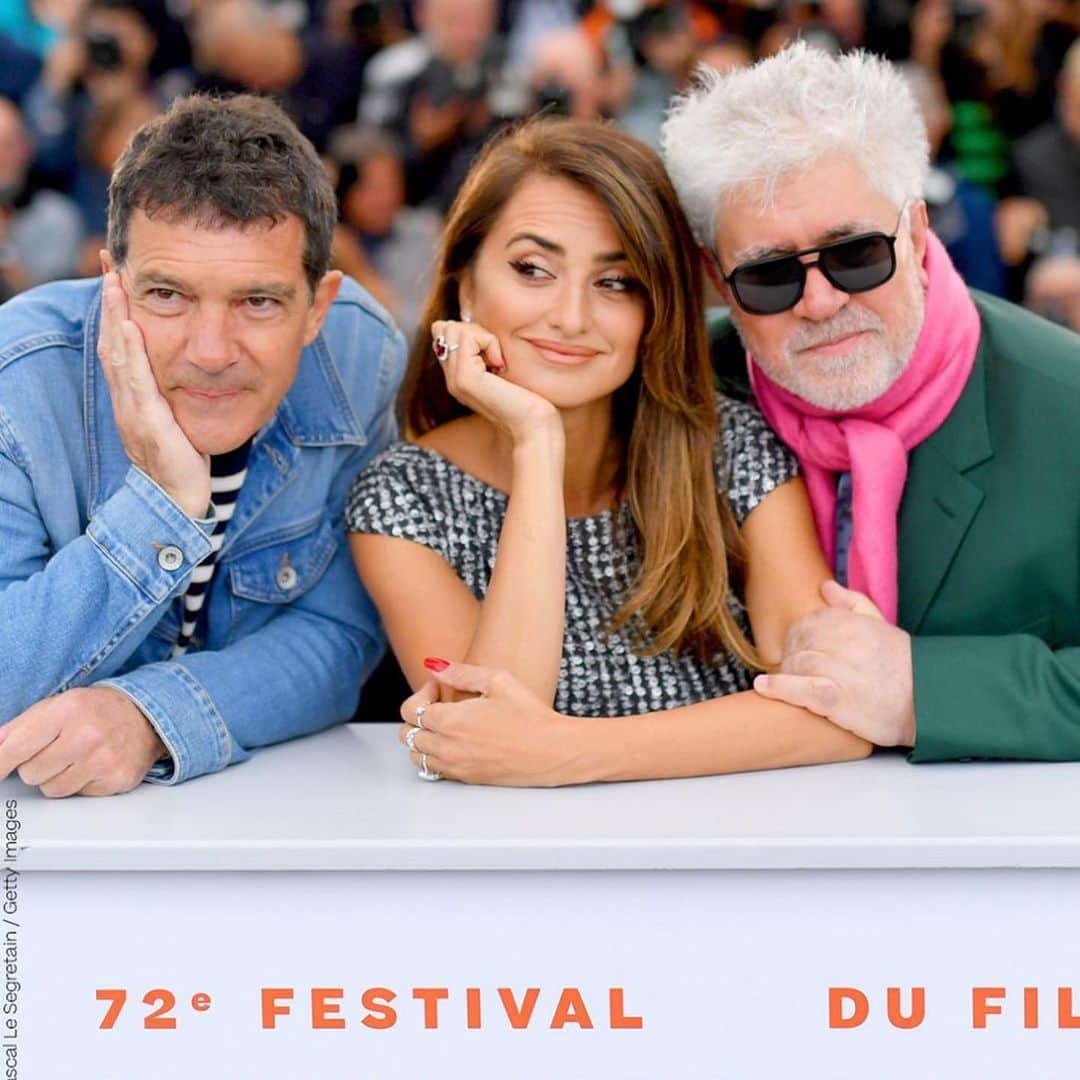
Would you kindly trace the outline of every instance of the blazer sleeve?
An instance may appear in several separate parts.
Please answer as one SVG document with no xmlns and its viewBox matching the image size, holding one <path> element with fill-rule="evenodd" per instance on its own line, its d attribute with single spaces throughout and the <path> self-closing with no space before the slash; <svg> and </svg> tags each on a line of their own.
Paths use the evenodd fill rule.
<svg viewBox="0 0 1080 1080">
<path fill-rule="evenodd" d="M 1080 760 L 1080 647 L 1072 646 L 1055 650 L 1033 632 L 1000 636 L 912 637 L 916 741 L 909 760 L 922 762 L 976 758 L 1058 761 Z"/>
</svg>

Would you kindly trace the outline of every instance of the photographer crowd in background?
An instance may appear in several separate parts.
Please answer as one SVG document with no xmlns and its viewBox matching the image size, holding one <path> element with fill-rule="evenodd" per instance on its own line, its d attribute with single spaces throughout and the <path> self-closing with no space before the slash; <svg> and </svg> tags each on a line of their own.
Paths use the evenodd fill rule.
<svg viewBox="0 0 1080 1080">
<path fill-rule="evenodd" d="M 655 147 L 671 95 L 685 89 L 695 66 L 743 67 L 799 38 L 832 53 L 860 46 L 903 64 L 929 125 L 936 155 L 925 193 L 933 224 L 969 284 L 1018 301 L 1076 329 L 1080 267 L 1080 51 L 1068 52 L 1080 26 L 1078 0 L 379 0 L 12 0 L 0 9 L 0 93 L 14 105 L 2 123 L 26 131 L 24 176 L 5 196 L 0 228 L 0 294 L 9 295 L 44 278 L 95 273 L 104 225 L 108 176 L 123 144 L 135 128 L 185 90 L 245 90 L 274 95 L 323 155 L 343 201 L 334 263 L 360 280 L 413 335 L 432 269 L 423 253 L 484 141 L 504 123 L 542 109 L 583 119 L 607 117 Z M 42 221 L 54 222 L 59 240 L 53 256 L 27 255 L 26 234 Z"/>
</svg>

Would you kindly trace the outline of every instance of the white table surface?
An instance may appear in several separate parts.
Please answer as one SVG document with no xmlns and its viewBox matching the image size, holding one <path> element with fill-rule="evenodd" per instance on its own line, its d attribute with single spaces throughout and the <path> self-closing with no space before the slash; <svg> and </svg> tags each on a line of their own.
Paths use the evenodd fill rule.
<svg viewBox="0 0 1080 1080">
<path fill-rule="evenodd" d="M 108 870 L 492 870 L 797 869 L 1080 867 L 1080 764 L 967 763 L 912 766 L 899 754 L 881 754 L 861 762 L 708 778 L 595 785 L 549 790 L 501 789 L 419 781 L 398 741 L 396 724 L 347 726 L 261 751 L 245 764 L 171 788 L 145 784 L 130 794 L 114 798 L 49 800 L 13 777 L 0 785 L 2 799 L 17 798 L 22 825 L 19 871 Z"/>
</svg>

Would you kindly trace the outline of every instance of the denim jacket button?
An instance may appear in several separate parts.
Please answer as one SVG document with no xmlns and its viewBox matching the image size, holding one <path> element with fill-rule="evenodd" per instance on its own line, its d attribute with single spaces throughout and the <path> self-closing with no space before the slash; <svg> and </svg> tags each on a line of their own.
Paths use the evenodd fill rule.
<svg viewBox="0 0 1080 1080">
<path fill-rule="evenodd" d="M 177 570 L 183 565 L 184 559 L 182 551 L 177 547 L 173 545 L 168 545 L 161 548 L 158 553 L 157 560 L 160 567 L 164 570 L 172 572 Z"/>
<path fill-rule="evenodd" d="M 288 592 L 296 586 L 298 580 L 298 576 L 295 568 L 287 564 L 281 566 L 277 571 L 275 580 L 278 588 L 284 592 Z"/>
</svg>

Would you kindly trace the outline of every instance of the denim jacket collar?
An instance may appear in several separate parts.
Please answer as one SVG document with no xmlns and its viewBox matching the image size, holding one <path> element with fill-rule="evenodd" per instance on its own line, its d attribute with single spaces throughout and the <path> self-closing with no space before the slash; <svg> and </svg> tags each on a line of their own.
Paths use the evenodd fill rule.
<svg viewBox="0 0 1080 1080">
<path fill-rule="evenodd" d="M 238 506 L 230 532 L 234 537 L 258 514 L 292 474 L 302 446 L 366 445 L 367 437 L 351 405 L 328 343 L 321 332 L 312 344 L 304 349 L 295 379 L 270 422 L 256 435 L 245 490 L 244 506 Z M 122 484 L 131 463 L 125 451 L 116 426 L 109 391 L 96 353 L 101 313 L 101 289 L 100 285 L 87 312 L 84 336 L 84 412 L 90 471 L 90 514 Z M 263 454 L 254 453 L 257 447 L 266 447 Z"/>
</svg>

